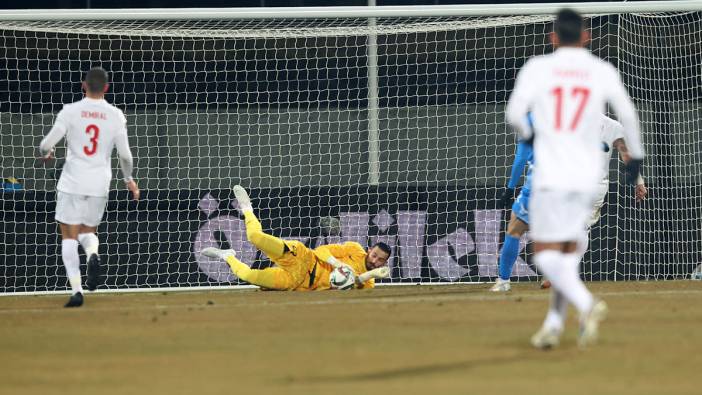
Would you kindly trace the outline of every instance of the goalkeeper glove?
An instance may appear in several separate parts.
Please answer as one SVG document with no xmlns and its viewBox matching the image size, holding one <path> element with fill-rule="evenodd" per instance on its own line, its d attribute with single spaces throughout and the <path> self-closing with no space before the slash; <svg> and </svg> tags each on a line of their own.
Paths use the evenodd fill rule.
<svg viewBox="0 0 702 395">
<path fill-rule="evenodd" d="M 637 181 L 643 161 L 642 159 L 631 159 L 626 163 L 625 168 L 626 180 L 627 184 L 632 185 L 636 185 Z"/>
<path fill-rule="evenodd" d="M 514 199 L 515 191 L 514 189 L 507 187 L 506 187 L 502 193 L 502 194 L 499 199 L 500 203 L 500 206 L 504 209 L 508 209 L 512 204 Z"/>
<path fill-rule="evenodd" d="M 330 264 L 333 268 L 345 267 L 348 268 L 351 272 L 355 274 L 355 270 L 349 265 L 344 262 L 337 259 L 333 256 L 330 256 L 327 260 L 326 262 Z"/>
<path fill-rule="evenodd" d="M 379 268 L 373 269 L 364 273 L 356 277 L 356 284 L 359 286 L 372 278 L 375 279 L 379 279 L 386 278 L 390 276 L 390 269 L 387 267 L 381 267 Z"/>
</svg>

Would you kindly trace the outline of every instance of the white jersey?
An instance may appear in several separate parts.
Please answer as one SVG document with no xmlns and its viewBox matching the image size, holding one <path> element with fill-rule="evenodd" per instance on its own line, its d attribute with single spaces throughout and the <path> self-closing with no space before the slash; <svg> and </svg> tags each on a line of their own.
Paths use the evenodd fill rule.
<svg viewBox="0 0 702 395">
<path fill-rule="evenodd" d="M 50 150 L 66 135 L 67 151 L 65 163 L 57 187 L 58 191 L 70 194 L 101 197 L 108 195 L 110 181 L 112 177 L 111 166 L 111 153 L 116 145 L 120 158 L 120 162 L 125 179 L 131 179 L 132 163 L 132 156 L 127 140 L 126 119 L 122 111 L 103 100 L 84 98 L 83 100 L 64 106 L 57 116 L 53 127 L 47 136 L 41 141 L 40 150 L 45 153 Z"/>
<path fill-rule="evenodd" d="M 637 115 L 615 68 L 610 64 L 598 58 L 583 48 L 563 47 L 548 55 L 534 57 L 525 64 L 519 74 L 507 107 L 507 121 L 516 127 L 522 138 L 529 139 L 535 132 L 534 147 L 535 166 L 532 183 L 534 189 L 594 192 L 599 184 L 605 159 L 602 153 L 602 144 L 599 133 L 602 115 L 605 111 L 606 104 L 610 103 L 622 123 L 632 158 L 639 159 L 644 157 L 641 142 Z M 530 128 L 525 124 L 526 113 L 532 111 L 534 128 Z"/>
<path fill-rule="evenodd" d="M 624 138 L 623 126 L 618 122 L 602 114 L 601 118 L 600 137 L 602 145 L 604 161 L 601 174 L 600 183 L 608 188 L 610 171 L 609 170 L 609 166 L 611 159 L 612 153 L 616 150 L 613 145 L 616 140 Z"/>
</svg>

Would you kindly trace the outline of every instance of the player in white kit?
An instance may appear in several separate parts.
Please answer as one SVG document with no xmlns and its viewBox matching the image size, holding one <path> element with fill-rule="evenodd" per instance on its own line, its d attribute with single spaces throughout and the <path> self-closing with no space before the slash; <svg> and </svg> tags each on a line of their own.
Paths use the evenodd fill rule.
<svg viewBox="0 0 702 395">
<path fill-rule="evenodd" d="M 613 150 L 617 150 L 622 161 L 626 164 L 630 159 L 627 147 L 624 140 L 624 134 L 622 125 L 608 116 L 602 115 L 600 124 L 598 128 L 602 147 L 601 153 L 604 159 L 595 201 L 591 216 L 588 220 L 584 231 L 578 244 L 578 253 L 582 257 L 587 249 L 589 229 L 600 219 L 600 213 L 605 201 L 606 195 L 609 189 L 609 164 Z M 500 276 L 489 290 L 493 292 L 504 292 L 512 290 L 509 277 L 519 252 L 519 239 L 528 229 L 529 219 L 528 208 L 529 192 L 531 188 L 530 176 L 529 172 L 521 193 L 512 209 L 512 214 L 501 253 L 499 263 Z M 643 177 L 639 176 L 635 190 L 635 198 L 638 203 L 646 199 L 647 191 Z M 510 184 L 517 185 L 513 178 L 521 176 L 521 168 L 515 173 L 514 166 Z M 541 288 L 550 288 L 551 282 L 546 279 L 541 284 Z M 531 153 L 531 147 L 520 147 L 517 152 L 528 150 Z M 567 310 L 567 303 L 563 303 L 562 308 Z M 508 245 L 508 237 L 513 238 Z M 505 252 L 509 247 L 513 250 Z M 514 188 L 508 185 L 508 188 Z"/>
<path fill-rule="evenodd" d="M 97 67 L 88 71 L 82 84 L 86 96 L 83 100 L 64 106 L 57 116 L 53 127 L 40 144 L 39 149 L 44 160 L 51 160 L 54 146 L 65 136 L 67 143 L 66 159 L 57 187 L 56 220 L 59 224 L 62 240 L 61 255 L 72 291 L 71 297 L 64 307 L 80 307 L 83 303 L 83 292 L 79 265 L 78 242 L 82 245 L 88 259 L 87 286 L 89 290 L 96 290 L 101 278 L 98 251 L 99 240 L 95 233 L 104 213 L 111 179 L 111 152 L 117 146 L 124 182 L 135 200 L 139 199 L 140 190 L 132 176 L 133 159 L 128 143 L 125 117 L 122 111 L 105 101 L 103 97 L 109 86 L 107 73 L 104 69 Z"/>
<path fill-rule="evenodd" d="M 562 310 L 556 307 L 564 303 L 572 303 L 580 314 L 580 330 L 577 343 L 582 347 L 592 343 L 597 339 L 599 322 L 606 316 L 607 304 L 595 299 L 579 277 L 580 254 L 577 247 L 596 202 L 604 159 L 600 135 L 597 131 L 608 102 L 623 126 L 623 131 L 629 151 L 629 159 L 626 164 L 627 182 L 635 183 L 644 154 L 641 141 L 637 114 L 617 71 L 612 65 L 596 57 L 584 48 L 589 38 L 580 15 L 574 11 L 566 9 L 558 12 L 550 38 L 556 50 L 551 54 L 532 58 L 521 68 L 506 110 L 506 118 L 524 140 L 533 140 L 535 163 L 530 207 L 531 235 L 534 242 L 534 260 L 542 272 L 552 283 L 552 303 L 542 327 L 531 339 L 534 347 L 546 349 L 558 345 L 563 328 Z M 528 111 L 532 113 L 534 128 L 529 128 L 525 121 Z"/>
<path fill-rule="evenodd" d="M 604 115 L 601 115 L 600 137 L 605 160 L 604 161 L 599 184 L 597 188 L 596 201 L 591 215 L 587 223 L 587 230 L 599 221 L 601 208 L 603 207 L 606 196 L 609 189 L 609 163 L 613 150 L 617 150 L 622 161 L 626 164 L 630 159 L 629 151 L 624 139 L 625 138 L 622 124 L 611 118 Z M 636 181 L 635 194 L 636 201 L 640 202 L 646 199 L 647 191 L 643 177 L 639 174 Z"/>
</svg>

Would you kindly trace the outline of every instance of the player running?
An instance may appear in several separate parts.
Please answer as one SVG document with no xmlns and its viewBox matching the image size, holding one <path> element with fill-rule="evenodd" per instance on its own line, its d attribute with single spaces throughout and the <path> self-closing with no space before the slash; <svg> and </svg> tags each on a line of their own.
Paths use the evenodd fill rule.
<svg viewBox="0 0 702 395">
<path fill-rule="evenodd" d="M 337 267 L 348 266 L 355 274 L 355 288 L 374 288 L 374 278 L 386 278 L 390 273 L 389 269 L 385 266 L 391 254 L 391 248 L 386 244 L 381 242 L 377 243 L 366 251 L 358 243 L 350 242 L 320 246 L 313 250 L 298 241 L 283 240 L 263 232 L 261 224 L 253 212 L 253 208 L 247 192 L 243 187 L 236 185 L 233 190 L 241 212 L 244 216 L 248 240 L 277 266 L 260 270 L 251 268 L 236 258 L 235 251 L 230 249 L 224 250 L 211 247 L 203 249 L 201 253 L 208 257 L 224 260 L 239 279 L 266 289 L 275 290 L 295 290 L 299 291 L 324 290 L 332 288 L 329 279 L 332 270 Z"/>
<path fill-rule="evenodd" d="M 104 95 L 109 86 L 107 72 L 98 66 L 87 71 L 82 86 L 86 97 L 80 101 L 65 105 L 58 114 L 51 130 L 40 143 L 39 149 L 44 160 L 52 159 L 54 146 L 65 136 L 67 143 L 66 159 L 57 187 L 56 220 L 59 224 L 62 240 L 61 256 L 73 294 L 64 307 L 80 307 L 83 303 L 83 291 L 79 266 L 78 243 L 84 248 L 88 264 L 86 287 L 90 290 L 95 290 L 101 281 L 100 262 L 98 255 L 99 240 L 95 232 L 102 219 L 105 210 L 112 173 L 110 160 L 113 147 L 117 147 L 122 173 L 126 187 L 132 192 L 134 200 L 138 200 L 140 191 L 132 176 L 133 158 L 128 143 L 125 117 L 122 111 L 105 101 Z"/>
<path fill-rule="evenodd" d="M 604 160 L 600 135 L 592 132 L 599 127 L 607 102 L 611 105 L 622 125 L 629 152 L 630 159 L 626 165 L 627 181 L 633 184 L 637 178 L 644 154 L 641 141 L 637 114 L 617 71 L 612 65 L 596 57 L 584 48 L 589 38 L 588 33 L 584 30 L 582 17 L 574 11 L 565 9 L 558 12 L 550 38 L 556 50 L 551 54 L 532 58 L 521 69 L 506 108 L 506 118 L 524 141 L 533 140 L 535 162 L 530 206 L 531 236 L 534 241 L 534 259 L 539 269 L 552 283 L 552 298 L 550 307 L 542 327 L 531 339 L 532 345 L 538 348 L 546 349 L 557 345 L 563 332 L 565 305 L 572 303 L 580 314 L 579 346 L 583 347 L 597 341 L 599 323 L 606 317 L 607 307 L 605 303 L 594 298 L 578 275 L 580 257 L 577 247 L 596 201 Z M 533 114 L 534 128 L 530 129 L 525 120 L 529 110 Z"/>
</svg>

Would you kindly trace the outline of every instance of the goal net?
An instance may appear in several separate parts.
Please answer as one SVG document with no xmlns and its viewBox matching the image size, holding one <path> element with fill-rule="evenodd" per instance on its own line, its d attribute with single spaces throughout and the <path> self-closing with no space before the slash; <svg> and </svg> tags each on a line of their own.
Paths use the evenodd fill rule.
<svg viewBox="0 0 702 395">
<path fill-rule="evenodd" d="M 309 246 L 352 240 L 367 246 L 381 240 L 392 247 L 390 283 L 433 283 L 486 281 L 494 279 L 508 213 L 498 207 L 497 199 L 507 180 L 515 148 L 515 139 L 504 123 L 504 108 L 518 70 L 529 57 L 551 52 L 547 36 L 551 29 L 551 15 L 459 17 L 345 18 L 287 19 L 139 20 L 0 20 L 0 168 L 3 179 L 0 281 L 0 293 L 67 290 L 54 215 L 55 188 L 66 149 L 59 144 L 56 164 L 44 167 L 35 160 L 36 148 L 63 104 L 81 100 L 81 73 L 98 64 L 110 72 L 111 85 L 107 100 L 125 111 L 142 201 L 130 202 L 121 181 L 113 181 L 106 216 L 98 229 L 102 261 L 106 271 L 104 289 L 154 289 L 241 285 L 225 264 L 200 255 L 204 247 L 235 248 L 241 260 L 258 269 L 271 263 L 249 243 L 230 188 L 237 183 L 249 188 L 255 208 L 265 230 L 273 235 L 305 242 Z M 640 113 L 648 157 L 643 171 L 650 197 L 643 205 L 634 205 L 633 190 L 619 182 L 617 162 L 612 162 L 612 183 L 601 220 L 592 230 L 590 248 L 583 262 L 584 277 L 595 280 L 681 278 L 689 274 L 700 261 L 701 158 L 700 89 L 702 30 L 699 11 L 673 13 L 588 15 L 592 52 L 618 66 Z M 536 280 L 526 239 L 513 275 L 521 279 Z M 332 216 L 340 219 L 340 229 L 329 229 L 320 218 Z M 113 172 L 119 177 L 116 159 Z"/>
</svg>

